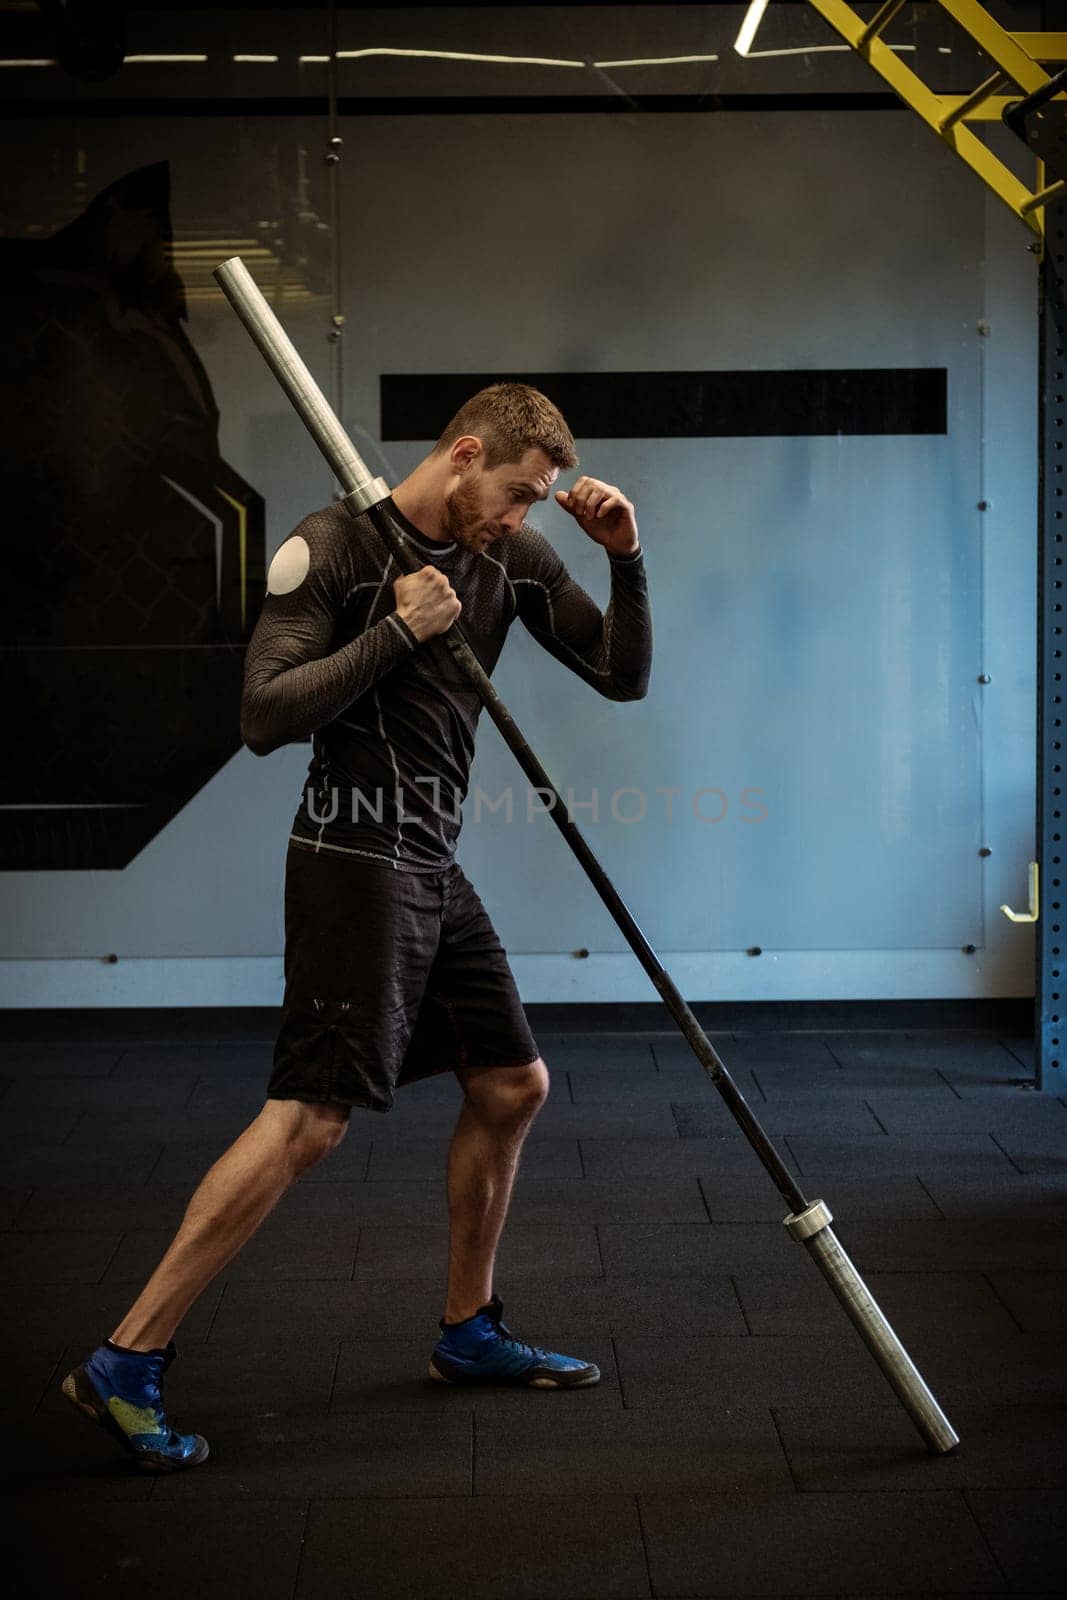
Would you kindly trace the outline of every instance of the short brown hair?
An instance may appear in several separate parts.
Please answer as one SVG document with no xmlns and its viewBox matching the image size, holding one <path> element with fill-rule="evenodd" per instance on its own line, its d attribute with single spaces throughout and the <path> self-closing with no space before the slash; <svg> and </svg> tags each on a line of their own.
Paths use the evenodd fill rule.
<svg viewBox="0 0 1067 1600">
<path fill-rule="evenodd" d="M 540 448 L 558 468 L 572 468 L 578 465 L 573 436 L 562 415 L 553 403 L 537 389 L 521 383 L 498 383 L 479 391 L 465 403 L 450 421 L 434 447 L 435 455 L 447 450 L 461 437 L 468 435 L 481 439 L 485 454 L 484 465 L 488 470 L 520 460 L 530 447 Z"/>
</svg>

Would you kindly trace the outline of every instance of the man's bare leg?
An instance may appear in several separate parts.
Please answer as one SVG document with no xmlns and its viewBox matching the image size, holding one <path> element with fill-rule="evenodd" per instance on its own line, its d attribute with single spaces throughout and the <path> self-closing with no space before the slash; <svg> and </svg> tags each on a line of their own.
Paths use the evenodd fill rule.
<svg viewBox="0 0 1067 1600">
<path fill-rule="evenodd" d="M 341 1142 L 347 1127 L 348 1108 L 337 1104 L 315 1104 L 292 1100 L 268 1100 L 257 1117 L 208 1171 L 190 1201 L 177 1234 L 137 1300 L 110 1337 L 114 1343 L 127 1349 L 146 1351 L 166 1347 L 186 1312 L 221 1269 L 234 1257 L 301 1174 Z"/>
<path fill-rule="evenodd" d="M 525 1070 L 516 1067 L 463 1069 L 457 1073 L 466 1094 L 449 1150 L 447 1180 L 450 1227 L 448 1283 L 444 1320 L 451 1323 L 471 1318 L 491 1298 L 493 1267 L 525 1136 L 548 1092 L 548 1071 L 540 1057 Z"/>
</svg>

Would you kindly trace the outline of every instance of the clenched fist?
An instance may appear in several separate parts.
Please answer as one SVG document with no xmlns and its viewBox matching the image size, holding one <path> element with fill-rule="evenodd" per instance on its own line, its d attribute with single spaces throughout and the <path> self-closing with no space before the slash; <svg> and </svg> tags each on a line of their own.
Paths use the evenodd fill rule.
<svg viewBox="0 0 1067 1600">
<path fill-rule="evenodd" d="M 444 574 L 430 564 L 413 573 L 401 576 L 393 582 L 397 613 L 421 642 L 448 629 L 460 614 L 462 605 Z"/>
</svg>

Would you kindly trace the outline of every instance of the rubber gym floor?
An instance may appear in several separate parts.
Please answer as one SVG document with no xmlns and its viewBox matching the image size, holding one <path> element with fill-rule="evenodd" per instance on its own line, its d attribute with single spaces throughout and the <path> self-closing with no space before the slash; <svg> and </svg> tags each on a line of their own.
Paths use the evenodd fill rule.
<svg viewBox="0 0 1067 1600">
<path fill-rule="evenodd" d="M 828 1201 L 837 1233 L 963 1441 L 955 1454 L 932 1457 L 807 1253 L 782 1228 L 783 1203 L 692 1053 L 677 1032 L 553 1032 L 534 1026 L 553 1084 L 524 1149 L 495 1273 L 506 1323 L 519 1338 L 597 1361 L 602 1382 L 581 1392 L 453 1389 L 425 1376 L 443 1305 L 447 1238 L 443 1163 L 461 1095 L 452 1075 L 402 1090 L 388 1116 L 355 1111 L 346 1143 L 300 1183 L 185 1319 L 165 1391 L 171 1419 L 208 1436 L 212 1457 L 200 1468 L 165 1477 L 142 1475 L 59 1395 L 59 1381 L 118 1321 L 167 1244 L 198 1178 L 258 1109 L 271 1055 L 270 1013 L 9 1013 L 0 1024 L 4 1296 L 2 1385 L 15 1520 L 6 1565 L 19 1595 L 396 1600 L 640 1600 L 649 1597 L 1067 1594 L 1067 1099 L 1033 1092 L 1033 1045 L 1024 1027 L 707 1030 L 736 1082 L 811 1198 Z"/>
</svg>

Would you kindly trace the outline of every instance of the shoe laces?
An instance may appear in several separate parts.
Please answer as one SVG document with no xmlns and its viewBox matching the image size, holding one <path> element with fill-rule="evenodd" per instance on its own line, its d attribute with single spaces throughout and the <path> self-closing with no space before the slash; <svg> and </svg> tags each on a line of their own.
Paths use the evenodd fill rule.
<svg viewBox="0 0 1067 1600">
<path fill-rule="evenodd" d="M 175 1359 L 177 1351 L 172 1340 L 162 1352 L 155 1351 L 148 1354 L 145 1367 L 143 1391 L 145 1397 L 162 1421 L 166 1422 L 162 1392 L 162 1384 L 164 1375 Z"/>
<path fill-rule="evenodd" d="M 498 1307 L 486 1312 L 493 1324 L 500 1342 L 523 1355 L 542 1358 L 547 1358 L 547 1352 L 515 1338 L 511 1331 L 501 1320 L 501 1312 Z"/>
</svg>

